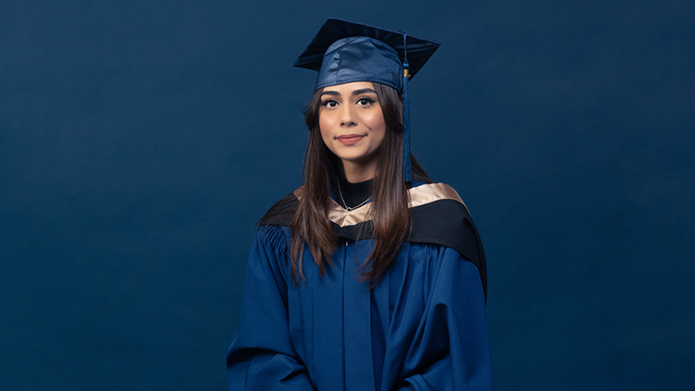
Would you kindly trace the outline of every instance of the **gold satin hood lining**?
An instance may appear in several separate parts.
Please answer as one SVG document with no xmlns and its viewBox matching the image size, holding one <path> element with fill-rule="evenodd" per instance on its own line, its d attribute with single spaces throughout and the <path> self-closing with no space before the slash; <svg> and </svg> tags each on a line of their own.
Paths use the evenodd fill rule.
<svg viewBox="0 0 695 391">
<path fill-rule="evenodd" d="M 443 183 L 432 183 L 415 187 L 408 190 L 409 196 L 409 208 L 420 206 L 433 202 L 446 199 L 457 201 L 467 208 L 458 193 L 451 187 Z M 373 204 L 369 203 L 352 211 L 348 211 L 332 199 L 330 199 L 328 215 L 329 220 L 341 227 L 351 226 L 359 224 L 370 220 L 372 205 Z M 301 188 L 294 191 L 295 196 L 299 199 L 302 193 Z"/>
</svg>

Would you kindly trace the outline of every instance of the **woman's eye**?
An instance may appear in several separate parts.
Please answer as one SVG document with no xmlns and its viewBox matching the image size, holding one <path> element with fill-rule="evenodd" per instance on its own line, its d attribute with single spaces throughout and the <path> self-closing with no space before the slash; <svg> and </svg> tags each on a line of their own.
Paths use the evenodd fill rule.
<svg viewBox="0 0 695 391">
<path fill-rule="evenodd" d="M 322 106 L 332 108 L 336 107 L 338 104 L 338 102 L 334 100 L 326 100 L 321 103 Z"/>
<path fill-rule="evenodd" d="M 376 102 L 372 99 L 367 97 L 361 97 L 363 98 L 359 98 L 356 103 L 359 105 L 366 106 L 367 106 L 372 104 Z"/>
</svg>

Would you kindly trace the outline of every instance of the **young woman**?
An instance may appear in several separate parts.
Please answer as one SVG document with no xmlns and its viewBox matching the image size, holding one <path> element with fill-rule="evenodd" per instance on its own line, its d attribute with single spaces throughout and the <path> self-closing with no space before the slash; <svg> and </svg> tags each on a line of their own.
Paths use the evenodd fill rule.
<svg viewBox="0 0 695 391">
<path fill-rule="evenodd" d="M 314 96 L 305 115 L 310 135 L 305 160 L 305 184 L 273 206 L 259 222 L 259 231 L 250 255 L 244 291 L 241 322 L 229 350 L 227 361 L 230 390 L 492 390 L 485 306 L 485 260 L 478 234 L 467 210 L 457 193 L 445 184 L 432 183 L 409 151 L 408 80 L 430 57 L 439 44 L 380 29 L 334 19 L 328 20 L 295 64 L 319 71 Z"/>
</svg>

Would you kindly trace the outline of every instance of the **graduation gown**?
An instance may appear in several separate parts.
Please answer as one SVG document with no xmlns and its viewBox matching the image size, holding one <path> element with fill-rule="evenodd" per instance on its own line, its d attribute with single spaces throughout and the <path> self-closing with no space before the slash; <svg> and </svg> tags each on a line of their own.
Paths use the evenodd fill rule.
<svg viewBox="0 0 695 391">
<path fill-rule="evenodd" d="M 230 390 L 293 390 L 349 391 L 424 390 L 492 390 L 491 367 L 485 311 L 486 272 L 484 255 L 478 234 L 466 208 L 455 190 L 444 184 L 416 184 L 410 191 L 413 231 L 400 250 L 393 266 L 371 291 L 367 282 L 360 282 L 360 268 L 372 249 L 373 241 L 369 236 L 369 204 L 349 212 L 333 201 L 328 215 L 338 235 L 339 243 L 322 278 L 308 248 L 304 250 L 303 272 L 307 280 L 297 286 L 291 282 L 289 249 L 291 234 L 287 217 L 260 227 L 250 253 L 242 303 L 241 321 L 228 352 L 227 361 Z M 289 195 L 291 204 L 299 193 Z"/>
</svg>

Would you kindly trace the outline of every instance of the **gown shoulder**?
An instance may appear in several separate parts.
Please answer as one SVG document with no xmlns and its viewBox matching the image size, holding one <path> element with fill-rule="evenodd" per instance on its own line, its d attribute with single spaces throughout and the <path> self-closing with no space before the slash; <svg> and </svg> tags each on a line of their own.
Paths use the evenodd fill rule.
<svg viewBox="0 0 695 391">
<path fill-rule="evenodd" d="M 258 226 L 270 225 L 285 226 L 289 226 L 293 215 L 298 205 L 298 200 L 297 195 L 301 188 L 300 188 L 285 196 L 275 203 L 269 209 L 258 222 Z"/>
<path fill-rule="evenodd" d="M 424 243 L 440 245 L 454 249 L 465 259 L 473 263 L 479 270 L 484 292 L 487 292 L 487 272 L 485 255 L 480 235 L 467 207 L 457 192 L 449 185 L 442 183 L 423 183 L 413 187 L 409 190 L 412 227 L 408 241 L 412 243 Z"/>
</svg>

